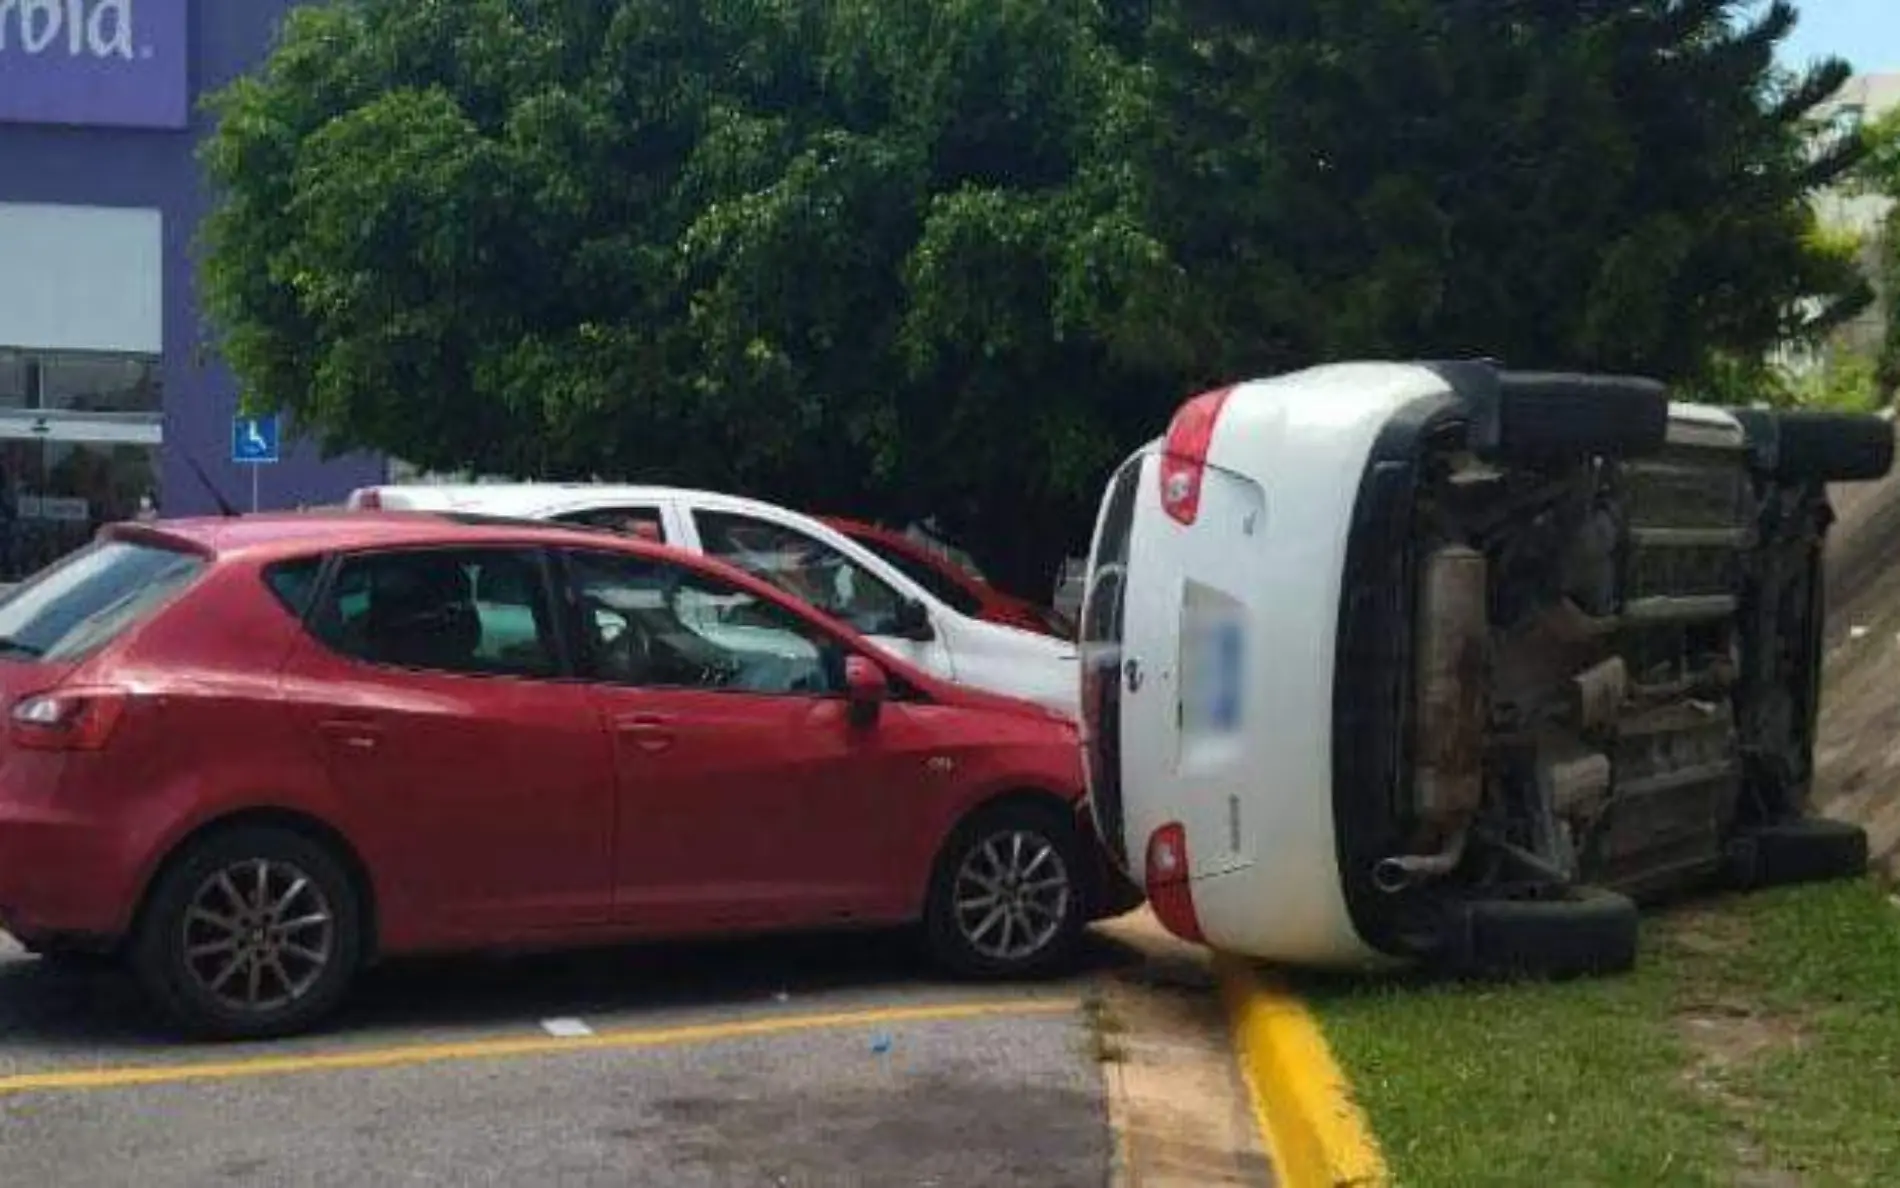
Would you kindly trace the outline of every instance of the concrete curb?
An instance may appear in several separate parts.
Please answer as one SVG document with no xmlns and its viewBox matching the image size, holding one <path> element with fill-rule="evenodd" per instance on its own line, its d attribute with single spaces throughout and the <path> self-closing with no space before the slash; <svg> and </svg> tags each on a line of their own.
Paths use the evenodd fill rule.
<svg viewBox="0 0 1900 1188">
<path fill-rule="evenodd" d="M 1245 961 L 1221 954 L 1214 962 L 1239 1064 L 1250 1095 L 1256 1120 L 1278 1173 L 1279 1188 L 1384 1188 L 1392 1181 L 1367 1122 L 1351 1097 L 1349 1084 L 1336 1063 L 1316 1020 L 1297 997 L 1257 974 Z"/>
<path fill-rule="evenodd" d="M 1114 1152 L 1110 1188 L 1275 1188 L 1275 1177 L 1249 1094 L 1239 1076 L 1232 1039 L 1207 950 L 1169 935 L 1146 908 L 1098 927 L 1100 935 L 1138 959 L 1105 972 L 1098 987 L 1100 1007 L 1092 1028 L 1105 1042 L 1094 1046 L 1102 1067 Z"/>
</svg>

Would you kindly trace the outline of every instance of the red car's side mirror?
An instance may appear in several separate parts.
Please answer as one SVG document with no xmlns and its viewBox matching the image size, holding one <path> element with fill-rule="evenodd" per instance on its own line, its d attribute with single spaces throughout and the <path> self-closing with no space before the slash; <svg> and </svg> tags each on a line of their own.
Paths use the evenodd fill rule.
<svg viewBox="0 0 1900 1188">
<path fill-rule="evenodd" d="M 845 678 L 846 694 L 851 720 L 855 726 L 868 726 L 875 722 L 889 693 L 888 678 L 883 668 L 866 657 L 854 655 L 845 659 Z"/>
</svg>

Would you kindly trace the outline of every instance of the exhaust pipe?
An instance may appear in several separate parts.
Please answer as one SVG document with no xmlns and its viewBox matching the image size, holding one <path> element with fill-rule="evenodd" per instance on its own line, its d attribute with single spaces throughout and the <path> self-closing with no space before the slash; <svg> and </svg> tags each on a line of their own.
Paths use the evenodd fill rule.
<svg viewBox="0 0 1900 1188">
<path fill-rule="evenodd" d="M 1468 830 L 1482 800 L 1486 725 L 1488 718 L 1488 561 L 1482 552 L 1454 543 L 1434 550 L 1425 560 L 1420 582 L 1414 686 L 1418 712 L 1413 734 L 1418 751 L 1412 773 L 1414 807 L 1419 823 L 1448 839 L 1438 853 L 1397 855 L 1377 861 L 1371 874 L 1377 890 L 1393 895 L 1422 882 L 1447 876 L 1463 858 Z"/>
<path fill-rule="evenodd" d="M 1424 824 L 1448 834 L 1475 815 L 1483 795 L 1485 732 L 1488 716 L 1488 561 L 1483 553 L 1462 545 L 1446 545 L 1425 558 L 1418 605 L 1418 642 L 1414 680 L 1418 712 L 1414 735 L 1417 752 L 1413 774 L 1415 809 Z"/>
<path fill-rule="evenodd" d="M 1376 863 L 1373 870 L 1373 881 L 1376 888 L 1385 894 L 1396 894 L 1426 881 L 1444 877 L 1457 867 L 1464 854 L 1468 831 L 1460 828 L 1450 839 L 1444 849 L 1435 853 L 1418 855 L 1412 854 L 1388 857 Z"/>
</svg>

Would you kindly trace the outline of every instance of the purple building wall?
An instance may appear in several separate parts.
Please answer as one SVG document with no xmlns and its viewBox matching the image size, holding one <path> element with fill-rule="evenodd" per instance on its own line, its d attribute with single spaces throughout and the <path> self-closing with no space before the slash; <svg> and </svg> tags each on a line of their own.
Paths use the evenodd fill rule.
<svg viewBox="0 0 1900 1188">
<path fill-rule="evenodd" d="M 200 314 L 193 253 L 195 234 L 210 197 L 194 154 L 211 121 L 198 107 L 201 98 L 263 61 L 289 0 L 131 0 L 149 5 L 145 12 L 185 4 L 185 84 L 192 109 L 186 129 L 17 123 L 12 101 L 24 99 L 25 76 L 0 58 L 0 202 L 147 207 L 162 211 L 164 242 L 162 358 L 164 441 L 161 451 L 160 505 L 166 515 L 212 512 L 217 505 L 189 464 L 194 459 L 227 500 L 241 508 L 250 506 L 250 469 L 230 463 L 230 422 L 237 405 L 235 381 L 217 358 Z M 387 469 L 382 458 L 361 455 L 324 461 L 313 446 L 287 439 L 281 463 L 263 467 L 258 477 L 260 505 L 267 508 L 336 501 L 352 487 L 383 481 Z M 7 277 L 6 283 L 31 283 L 30 278 Z"/>
</svg>

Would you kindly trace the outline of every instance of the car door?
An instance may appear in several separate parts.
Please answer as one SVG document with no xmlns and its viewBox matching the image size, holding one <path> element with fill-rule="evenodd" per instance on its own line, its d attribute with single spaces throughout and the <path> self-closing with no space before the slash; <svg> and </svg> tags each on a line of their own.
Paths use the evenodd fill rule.
<svg viewBox="0 0 1900 1188">
<path fill-rule="evenodd" d="M 689 515 L 700 551 L 752 574 L 871 640 L 882 649 L 946 679 L 957 679 L 954 639 L 960 625 L 922 599 L 916 599 L 830 543 L 791 525 L 746 512 L 694 505 Z M 928 638 L 909 638 L 901 628 L 906 603 L 923 607 L 928 618 Z"/>
<path fill-rule="evenodd" d="M 785 607 L 695 567 L 622 552 L 567 552 L 565 563 L 580 655 L 599 714 L 613 740 L 620 781 L 615 871 L 617 913 L 629 923 L 664 932 L 776 926 L 886 916 L 903 909 L 902 873 L 888 840 L 903 823 L 910 791 L 884 759 L 908 737 L 902 723 L 873 733 L 851 725 L 842 700 L 844 643 Z"/>
<path fill-rule="evenodd" d="M 380 892 L 397 915 L 433 937 L 491 939 L 607 921 L 610 912 L 614 760 L 586 686 L 575 681 L 552 607 L 546 557 L 536 548 L 484 547 L 371 551 L 339 558 L 311 621 L 314 630 L 285 670 L 285 695 L 326 762 L 339 794 L 376 854 Z"/>
</svg>

